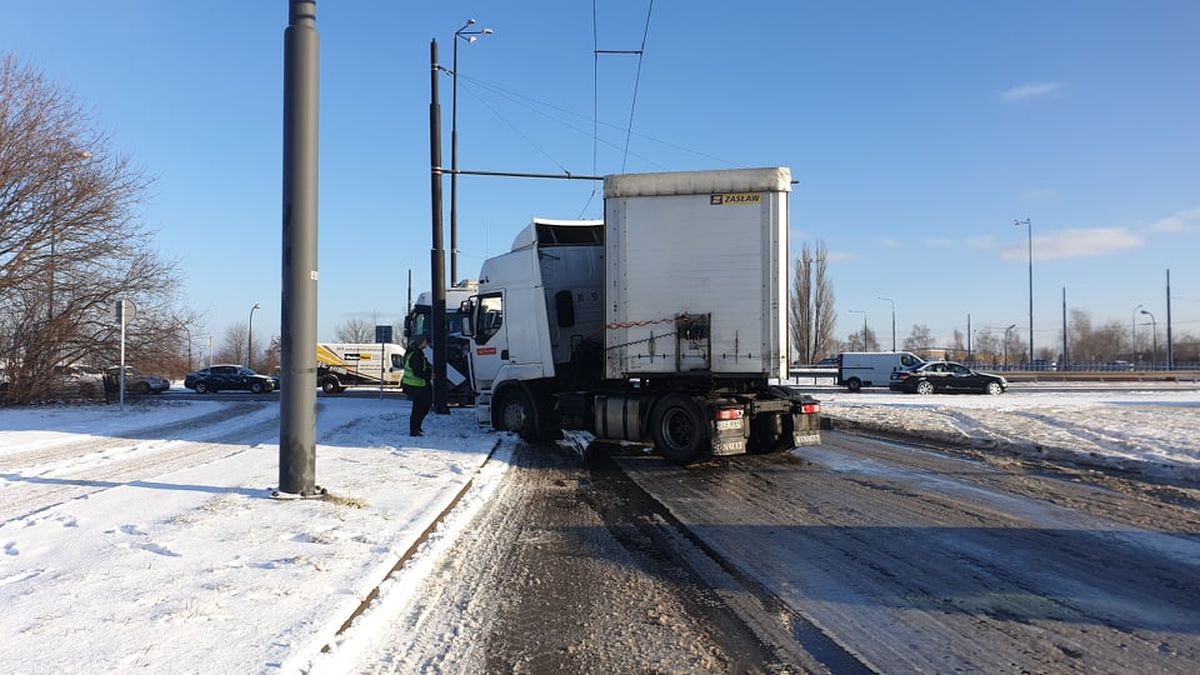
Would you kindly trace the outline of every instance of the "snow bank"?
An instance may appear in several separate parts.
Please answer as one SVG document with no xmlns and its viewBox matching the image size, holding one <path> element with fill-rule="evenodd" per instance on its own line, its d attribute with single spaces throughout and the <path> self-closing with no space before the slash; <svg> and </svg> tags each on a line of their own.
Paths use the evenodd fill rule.
<svg viewBox="0 0 1200 675">
<path fill-rule="evenodd" d="M 473 410 L 453 410 L 450 416 L 431 415 L 424 424 L 428 436 L 413 440 L 406 436 L 409 403 L 395 400 L 325 399 L 318 422 L 317 479 L 337 500 L 273 500 L 268 489 L 278 481 L 278 425 L 246 427 L 258 439 L 233 445 L 219 459 L 171 473 L 96 485 L 89 494 L 0 522 L 0 635 L 0 660 L 7 672 L 151 671 L 160 672 L 291 672 L 312 661 L 344 622 L 478 470 L 499 439 L 476 428 Z M 26 456 L 29 465 L 0 472 L 0 494 L 16 496 L 56 482 L 75 489 L 89 483 L 87 472 L 45 471 L 24 443 L 76 443 L 99 436 L 85 429 L 121 430 L 124 440 L 104 437 L 103 444 L 125 443 L 146 466 L 153 466 L 154 448 L 180 441 L 145 438 L 135 430 L 213 412 L 210 404 L 193 402 L 120 415 L 111 408 L 4 411 L 0 416 L 0 455 Z M 207 450 L 221 443 L 192 443 Z"/>
<path fill-rule="evenodd" d="M 1193 391 L 1158 391 L 1143 389 L 1106 392 L 1054 392 L 1010 393 L 1002 396 L 940 395 L 923 397 L 890 393 L 821 393 L 823 411 L 838 426 L 907 435 L 978 448 L 992 448 L 1087 466 L 1127 471 L 1160 478 L 1200 483 L 1200 393 Z"/>
</svg>

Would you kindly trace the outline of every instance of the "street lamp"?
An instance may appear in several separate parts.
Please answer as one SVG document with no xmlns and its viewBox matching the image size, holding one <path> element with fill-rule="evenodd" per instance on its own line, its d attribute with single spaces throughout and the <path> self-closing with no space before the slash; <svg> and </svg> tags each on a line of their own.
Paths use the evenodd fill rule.
<svg viewBox="0 0 1200 675">
<path fill-rule="evenodd" d="M 1016 323 L 1010 325 L 1005 329 L 1004 338 L 1004 365 L 1006 372 L 1008 369 L 1008 359 L 1009 337 L 1010 331 L 1016 328 Z"/>
<path fill-rule="evenodd" d="M 1030 218 L 1024 220 L 1014 220 L 1014 225 L 1018 226 L 1022 225 L 1026 225 L 1028 229 L 1029 273 L 1028 271 L 1029 283 L 1029 360 L 1032 365 L 1034 357 L 1033 324 L 1033 277 L 1032 254 L 1032 228 Z"/>
<path fill-rule="evenodd" d="M 1136 335 L 1136 318 L 1137 314 L 1144 306 L 1143 304 L 1139 304 L 1134 309 L 1131 315 L 1131 350 L 1130 357 L 1131 361 L 1137 361 L 1136 354 L 1137 354 Z"/>
<path fill-rule="evenodd" d="M 891 318 L 892 340 L 892 352 L 896 352 L 896 336 L 895 313 L 895 305 L 894 300 L 886 297 L 878 296 L 876 297 L 880 300 L 888 301 L 891 305 Z"/>
<path fill-rule="evenodd" d="M 207 354 L 208 366 L 210 369 L 213 364 L 212 341 L 213 336 L 209 334 L 204 335 L 207 339 Z"/>
<path fill-rule="evenodd" d="M 481 30 L 467 30 L 475 24 L 476 20 L 472 18 L 467 20 L 463 27 L 454 33 L 453 48 L 452 77 L 452 105 L 451 184 L 451 198 L 450 215 L 451 239 L 450 243 L 451 255 L 450 285 L 458 283 L 457 266 L 457 168 L 457 82 L 458 68 L 457 64 L 458 44 L 461 39 L 469 44 L 477 40 L 479 36 L 491 35 L 493 31 L 489 27 Z"/>
<path fill-rule="evenodd" d="M 246 363 L 248 367 L 252 369 L 252 344 L 253 346 L 252 338 L 253 320 L 254 312 L 260 308 L 260 305 L 257 303 L 250 309 L 248 333 L 248 347 Z"/>
<path fill-rule="evenodd" d="M 861 313 L 863 316 L 862 347 L 863 351 L 867 351 L 867 314 L 865 310 L 859 310 L 851 309 L 847 312 L 854 313 Z"/>
<path fill-rule="evenodd" d="M 1152 369 L 1157 368 L 1157 330 L 1155 317 L 1149 310 L 1142 309 L 1140 313 L 1149 316 L 1152 323 L 1152 333 L 1153 337 L 1152 346 Z"/>
</svg>

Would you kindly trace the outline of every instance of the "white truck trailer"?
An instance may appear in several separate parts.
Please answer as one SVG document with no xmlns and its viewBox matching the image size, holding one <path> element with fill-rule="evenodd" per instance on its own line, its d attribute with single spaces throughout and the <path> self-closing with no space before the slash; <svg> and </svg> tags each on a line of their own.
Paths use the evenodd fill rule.
<svg viewBox="0 0 1200 675">
<path fill-rule="evenodd" d="M 789 172 L 788 168 L 621 175 L 606 177 L 604 221 L 535 220 L 517 236 L 510 252 L 484 261 L 468 327 L 471 338 L 471 365 L 479 422 L 532 439 L 553 437 L 562 429 L 584 429 L 603 439 L 653 443 L 660 455 L 682 464 L 711 456 L 770 451 L 819 442 L 819 402 L 775 384 L 787 375 L 787 278 Z"/>
</svg>

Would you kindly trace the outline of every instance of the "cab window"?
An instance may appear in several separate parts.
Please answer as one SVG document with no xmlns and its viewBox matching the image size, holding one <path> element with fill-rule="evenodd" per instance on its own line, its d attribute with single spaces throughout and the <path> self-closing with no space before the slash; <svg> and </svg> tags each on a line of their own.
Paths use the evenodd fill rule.
<svg viewBox="0 0 1200 675">
<path fill-rule="evenodd" d="M 910 367 L 917 364 L 918 360 L 910 355 L 906 354 L 901 356 L 900 361 L 902 366 L 906 367 Z"/>
<path fill-rule="evenodd" d="M 479 296 L 477 315 L 478 319 L 475 334 L 475 341 L 479 344 L 486 344 L 500 329 L 503 324 L 503 299 L 501 294 Z"/>
</svg>

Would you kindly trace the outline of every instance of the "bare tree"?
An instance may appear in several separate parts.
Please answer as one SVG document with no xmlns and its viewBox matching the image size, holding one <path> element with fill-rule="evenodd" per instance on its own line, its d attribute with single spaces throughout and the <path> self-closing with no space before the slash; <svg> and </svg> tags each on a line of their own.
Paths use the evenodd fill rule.
<svg viewBox="0 0 1200 675">
<path fill-rule="evenodd" d="M 847 340 L 847 349 L 851 351 L 875 352 L 880 351 L 880 346 L 874 331 L 868 327 L 850 335 Z"/>
<path fill-rule="evenodd" d="M 995 365 L 999 364 L 1003 349 L 1002 340 L 991 330 L 985 329 L 977 332 L 973 344 L 972 358 L 974 363 Z"/>
<path fill-rule="evenodd" d="M 815 277 L 813 299 L 813 316 L 815 327 L 814 333 L 813 354 L 814 361 L 839 351 L 834 337 L 837 315 L 834 308 L 835 298 L 831 280 L 828 274 L 828 252 L 824 240 L 817 240 L 815 247 Z"/>
<path fill-rule="evenodd" d="M 934 337 L 932 331 L 928 325 L 920 324 L 914 324 L 909 336 L 904 339 L 903 344 L 903 349 L 907 351 L 916 352 L 934 347 Z"/>
<path fill-rule="evenodd" d="M 796 351 L 796 359 L 801 363 L 810 364 L 815 362 L 812 350 L 813 335 L 812 314 L 812 260 L 808 242 L 802 242 L 801 257 L 796 260 L 792 287 L 790 320 L 792 337 Z"/>
<path fill-rule="evenodd" d="M 7 397 L 14 402 L 27 402 L 46 397 L 54 386 L 54 371 L 60 364 L 85 363 L 104 366 L 116 362 L 119 330 L 112 317 L 116 300 L 132 300 L 140 311 L 127 330 L 127 354 L 134 359 L 162 352 L 164 330 L 179 319 L 176 304 L 177 273 L 173 263 L 163 261 L 152 248 L 150 235 L 136 221 L 135 207 L 150 182 L 126 157 L 112 153 L 107 137 L 89 127 L 89 121 L 73 99 L 45 81 L 39 73 L 19 66 L 11 55 L 0 59 L 0 359 L 11 381 Z"/>
<path fill-rule="evenodd" d="M 801 254 L 796 261 L 790 301 L 790 328 L 798 359 L 805 363 L 813 363 L 836 347 L 833 336 L 836 323 L 836 313 L 834 309 L 834 295 L 827 271 L 828 254 L 824 242 L 819 240 L 813 246 L 806 241 L 802 243 Z"/>
<path fill-rule="evenodd" d="M 374 341 L 375 331 L 375 323 L 367 318 L 359 317 L 351 317 L 337 326 L 335 330 L 336 341 L 348 343 L 370 343 Z"/>
<path fill-rule="evenodd" d="M 217 360 L 224 363 L 247 365 L 247 344 L 249 328 L 247 322 L 239 322 L 227 328 L 219 347 L 215 349 Z"/>
</svg>

